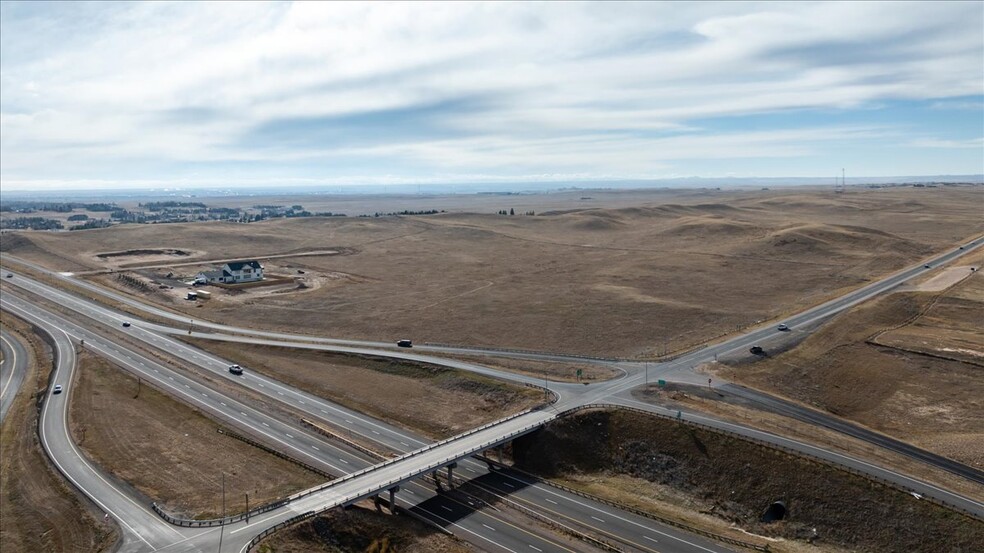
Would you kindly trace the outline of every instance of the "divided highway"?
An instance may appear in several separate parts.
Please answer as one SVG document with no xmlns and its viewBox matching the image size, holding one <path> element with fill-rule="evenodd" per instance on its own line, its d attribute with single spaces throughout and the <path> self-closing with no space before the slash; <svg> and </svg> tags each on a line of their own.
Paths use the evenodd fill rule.
<svg viewBox="0 0 984 553">
<path fill-rule="evenodd" d="M 309 433 L 295 422 L 278 420 L 237 401 L 103 336 L 94 329 L 80 326 L 10 294 L 5 294 L 0 303 L 7 310 L 55 333 L 62 329 L 75 340 L 85 340 L 85 347 L 136 373 L 165 391 L 207 412 L 235 428 L 272 444 L 294 457 L 339 475 L 371 466 L 372 462 L 355 452 L 348 451 Z M 541 529 L 517 527 L 494 513 L 464 505 L 450 496 L 437 496 L 431 487 L 415 482 L 402 487 L 397 503 L 452 530 L 461 537 L 491 551 L 569 551 L 569 547 Z M 616 509 L 568 494 L 559 494 L 546 485 L 525 486 L 545 509 L 555 508 L 557 515 L 544 510 L 544 516 L 561 520 L 566 525 L 633 539 L 641 530 L 659 538 L 664 545 L 658 549 L 644 546 L 639 550 L 653 552 L 723 552 L 728 550 L 709 541 L 635 515 L 621 514 Z M 311 396 L 277 385 L 269 390 L 273 398 L 293 392 L 298 406 L 311 408 L 313 418 L 365 433 L 366 438 L 389 442 L 394 450 L 408 452 L 423 447 L 428 442 L 400 430 Z M 227 532 L 222 551 L 234 551 L 264 527 L 299 513 L 303 503 L 295 503 L 287 508 L 252 519 L 250 524 L 239 523 L 226 526 Z M 218 537 L 217 530 L 196 530 L 195 539 L 186 536 L 163 547 L 167 551 L 196 551 L 203 547 L 208 550 Z M 459 472 L 469 477 L 488 474 L 486 464 L 469 461 L 461 463 Z M 136 528 L 146 523 L 141 516 L 137 520 L 119 519 Z M 226 362 L 217 360 L 217 374 L 228 375 Z M 252 373 L 255 389 L 262 391 L 268 380 L 258 381 Z M 171 528 L 143 505 L 143 510 L 158 523 Z M 67 358 L 75 353 L 60 347 L 58 352 Z M 95 489 L 96 498 L 106 491 L 91 486 L 82 490 Z M 66 448 L 56 447 L 50 452 L 61 456 Z M 161 549 L 161 541 L 148 540 L 155 549 Z M 598 519 L 607 521 L 603 528 L 598 528 Z M 507 493 L 509 483 L 498 487 Z M 426 501 L 428 507 L 413 506 Z M 503 475 L 507 483 L 512 476 Z"/>
<path fill-rule="evenodd" d="M 228 362 L 166 336 L 188 331 L 139 322 L 126 330 L 128 336 L 175 356 L 325 422 L 345 428 L 399 452 L 417 452 L 395 462 L 372 466 L 366 458 L 338 449 L 286 421 L 280 421 L 232 400 L 206 409 L 231 425 L 264 435 L 313 464 L 319 463 L 335 474 L 350 473 L 366 466 L 365 470 L 247 524 L 227 525 L 229 538 L 222 550 L 241 544 L 258 531 L 296 514 L 348 502 L 413 478 L 517 433 L 526 431 L 553 418 L 558 411 L 591 403 L 618 403 L 657 412 L 665 409 L 632 400 L 629 391 L 645 382 L 641 363 L 619 363 L 627 372 L 623 378 L 587 386 L 553 383 L 549 386 L 561 396 L 555 408 L 526 415 L 428 449 L 425 440 L 261 376 L 231 377 L 226 370 Z M 131 370 L 158 372 L 157 384 L 194 404 L 219 393 L 197 381 L 165 368 L 127 349 L 106 336 L 121 332 L 118 324 L 133 317 L 16 274 L 11 282 L 106 326 L 97 332 L 45 311 L 33 303 L 7 293 L 1 301 L 4 308 L 49 329 L 58 345 L 59 367 L 55 378 L 71 378 L 75 358 L 68 334 Z M 643 551 L 725 551 L 719 546 L 602 505 L 588 505 L 585 511 L 572 505 L 590 503 L 573 495 L 558 503 L 559 491 L 541 484 L 531 484 L 508 472 L 489 474 L 483 464 L 462 458 L 460 469 L 499 483 L 499 490 L 520 484 L 522 497 L 553 517 L 606 534 Z M 394 350 L 393 345 L 374 342 L 327 339 L 243 329 L 194 320 L 195 328 L 226 332 L 231 335 L 194 332 L 199 337 L 408 358 L 449 365 L 523 383 L 536 384 L 541 380 L 492 370 L 478 365 Z M 764 432 L 688 413 L 686 418 L 802 451 L 911 488 L 984 517 L 984 504 L 859 460 Z M 452 523 L 485 548 L 516 552 L 524 546 L 539 550 L 565 551 L 564 545 L 515 526 L 512 532 L 475 520 L 490 516 L 482 509 Z M 774 328 L 763 328 L 685 355 L 672 362 L 652 365 L 651 377 L 698 384 L 704 378 L 692 372 L 691 366 L 734 352 L 776 335 Z M 807 327 L 929 270 L 920 264 L 785 320 L 790 327 Z M 175 535 L 168 536 L 142 517 L 140 510 L 160 522 L 147 508 L 138 506 L 133 518 L 118 519 L 150 549 L 191 551 L 210 540 L 215 530 L 201 532 L 193 539 L 166 525 Z M 185 326 L 190 319 L 78 280 L 59 276 L 75 285 Z M 82 474 L 89 486 L 77 485 L 107 509 L 129 510 L 110 490 Z M 979 238 L 961 249 L 945 253 L 928 262 L 934 267 L 982 246 L 984 238 Z M 416 350 L 531 357 L 526 354 L 426 346 Z M 45 431 L 55 441 L 60 428 L 69 441 L 62 407 L 62 421 L 43 415 Z M 58 443 L 48 454 L 72 457 L 73 444 Z M 658 548 L 637 543 L 642 532 L 655 542 L 661 536 Z M 544 354 L 538 358 L 584 361 L 579 357 Z M 528 541 L 536 537 L 548 549 L 540 549 Z M 405 503 L 411 489 L 397 496 Z M 178 535 L 180 540 L 157 547 Z M 342 468 L 344 454 L 352 458 Z M 98 469 L 87 466 L 92 474 L 99 474 Z"/>
</svg>

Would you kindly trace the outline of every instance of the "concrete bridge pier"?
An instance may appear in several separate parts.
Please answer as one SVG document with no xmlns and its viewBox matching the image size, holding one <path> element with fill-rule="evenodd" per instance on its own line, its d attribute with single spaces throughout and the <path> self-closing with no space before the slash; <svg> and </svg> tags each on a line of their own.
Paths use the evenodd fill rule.
<svg viewBox="0 0 984 553">
<path fill-rule="evenodd" d="M 392 514 L 396 514 L 395 494 L 401 489 L 398 485 L 388 489 L 389 495 L 389 509 Z"/>
<path fill-rule="evenodd" d="M 439 493 L 443 492 L 443 488 L 440 480 L 438 470 L 434 470 L 431 474 L 436 486 L 436 492 Z"/>
<path fill-rule="evenodd" d="M 448 489 L 454 489 L 453 473 L 453 469 L 457 467 L 457 463 L 453 462 L 447 466 L 447 473 Z"/>
</svg>

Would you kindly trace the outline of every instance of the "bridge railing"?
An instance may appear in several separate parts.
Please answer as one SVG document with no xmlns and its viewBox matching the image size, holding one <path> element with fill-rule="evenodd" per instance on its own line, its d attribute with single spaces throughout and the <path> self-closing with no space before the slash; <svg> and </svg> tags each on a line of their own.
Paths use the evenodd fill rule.
<svg viewBox="0 0 984 553">
<path fill-rule="evenodd" d="M 551 417 L 522 427 L 518 429 L 484 442 L 478 445 L 444 457 L 425 466 L 381 483 L 376 483 L 332 501 L 326 506 L 316 512 L 322 512 L 333 507 L 348 505 L 366 497 L 401 484 L 419 476 L 438 469 L 477 452 L 490 448 L 532 431 L 556 417 Z M 318 487 L 301 492 L 290 497 L 292 502 L 316 494 L 382 468 L 418 455 L 424 451 L 434 449 L 430 447 L 371 466 Z M 528 413 L 524 412 L 520 414 L 503 419 L 476 431 L 514 419 Z M 445 444 L 475 433 L 469 432 L 444 441 L 439 443 Z"/>
<path fill-rule="evenodd" d="M 336 479 L 321 486 L 300 492 L 290 497 L 291 501 L 314 494 L 329 488 L 336 486 L 365 474 L 420 455 L 442 446 L 516 419 L 538 411 L 537 409 L 528 409 L 509 416 L 486 424 L 449 438 L 430 444 L 418 449 L 359 470 Z M 533 426 L 539 426 L 544 423 L 540 422 Z M 468 455 L 462 455 L 454 459 L 463 457 Z"/>
</svg>

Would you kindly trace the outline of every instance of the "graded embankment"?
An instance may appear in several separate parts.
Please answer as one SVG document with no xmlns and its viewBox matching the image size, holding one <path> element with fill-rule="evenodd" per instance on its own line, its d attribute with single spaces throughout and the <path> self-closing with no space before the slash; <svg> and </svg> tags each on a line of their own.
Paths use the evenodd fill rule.
<svg viewBox="0 0 984 553">
<path fill-rule="evenodd" d="M 667 503 L 678 512 L 683 509 L 709 516 L 711 528 L 717 531 L 732 524 L 754 534 L 863 551 L 974 551 L 984 540 L 984 523 L 945 509 L 911 495 L 831 467 L 722 434 L 632 411 L 585 411 L 555 421 L 542 430 L 519 439 L 514 444 L 513 455 L 517 466 L 548 478 L 556 478 L 619 501 L 639 504 L 639 498 L 650 498 L 652 511 L 667 513 L 659 504 Z M 789 515 L 780 522 L 764 523 L 759 520 L 765 511 L 775 501 L 784 501 Z M 780 542 L 773 549 L 785 550 Z"/>
</svg>

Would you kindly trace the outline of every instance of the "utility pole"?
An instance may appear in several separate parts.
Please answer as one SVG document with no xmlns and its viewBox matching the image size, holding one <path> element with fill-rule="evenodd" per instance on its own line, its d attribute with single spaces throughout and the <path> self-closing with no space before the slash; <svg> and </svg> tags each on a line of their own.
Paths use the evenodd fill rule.
<svg viewBox="0 0 984 553">
<path fill-rule="evenodd" d="M 246 523 L 248 526 L 249 520 L 249 515 L 248 496 L 248 492 L 245 492 L 246 512 Z"/>
<path fill-rule="evenodd" d="M 221 473 L 222 490 L 221 513 L 221 517 L 224 521 L 225 515 L 225 491 L 224 476 L 224 472 Z M 220 533 L 217 552 L 221 553 L 223 535 L 224 531 L 224 524 L 220 524 Z"/>
</svg>

